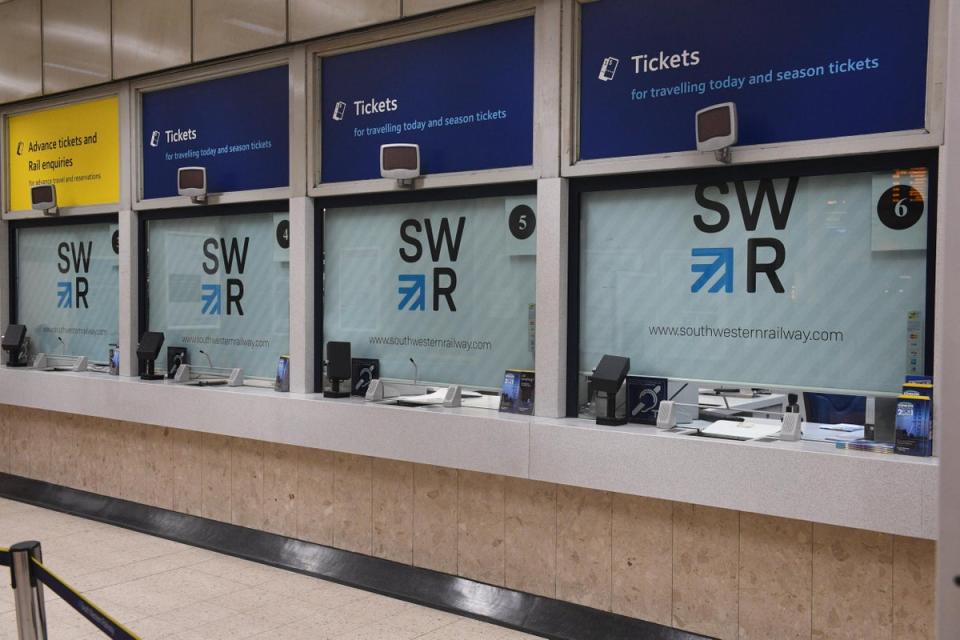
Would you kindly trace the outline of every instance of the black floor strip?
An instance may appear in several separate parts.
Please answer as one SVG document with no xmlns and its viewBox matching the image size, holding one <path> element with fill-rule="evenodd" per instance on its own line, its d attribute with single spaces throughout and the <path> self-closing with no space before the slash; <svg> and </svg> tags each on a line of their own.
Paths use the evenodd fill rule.
<svg viewBox="0 0 960 640">
<path fill-rule="evenodd" d="M 229 524 L 7 474 L 0 473 L 0 496 L 86 518 L 323 579 L 556 640 L 691 640 L 705 637 L 661 625 L 557 600 L 516 591 L 442 573 Z M 42 531 L 36 535 L 42 541 Z"/>
</svg>

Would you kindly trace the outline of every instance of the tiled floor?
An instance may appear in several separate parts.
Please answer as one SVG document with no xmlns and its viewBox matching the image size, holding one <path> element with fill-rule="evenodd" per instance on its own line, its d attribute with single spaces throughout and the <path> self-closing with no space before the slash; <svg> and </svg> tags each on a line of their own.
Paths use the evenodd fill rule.
<svg viewBox="0 0 960 640">
<path fill-rule="evenodd" d="M 176 640 L 254 639 L 259 640 L 410 640 L 518 640 L 532 636 L 317 579 L 0 498 L 0 546 L 7 547 L 21 540 L 41 540 L 45 565 L 142 638 Z M 45 591 L 49 636 L 54 640 L 89 640 L 106 637 L 49 590 Z M 0 569 L 0 640 L 16 640 L 16 626 L 12 592 L 4 567 Z"/>
</svg>

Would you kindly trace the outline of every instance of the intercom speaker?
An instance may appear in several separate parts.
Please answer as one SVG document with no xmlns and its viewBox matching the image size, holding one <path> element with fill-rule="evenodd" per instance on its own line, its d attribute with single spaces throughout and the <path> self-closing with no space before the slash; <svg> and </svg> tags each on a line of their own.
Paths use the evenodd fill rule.
<svg viewBox="0 0 960 640">
<path fill-rule="evenodd" d="M 199 204 L 205 203 L 207 198 L 207 177 L 205 167 L 179 167 L 177 173 L 177 189 L 179 195 L 190 197 L 192 202 Z"/>
<path fill-rule="evenodd" d="M 397 180 L 403 186 L 411 186 L 414 179 L 420 177 L 421 173 L 420 154 L 419 144 L 398 143 L 380 145 L 380 172 L 382 177 Z"/>
<path fill-rule="evenodd" d="M 37 210 L 48 216 L 57 216 L 59 212 L 57 201 L 56 185 L 48 184 L 38 184 L 31 187 L 31 205 L 33 210 Z"/>
</svg>

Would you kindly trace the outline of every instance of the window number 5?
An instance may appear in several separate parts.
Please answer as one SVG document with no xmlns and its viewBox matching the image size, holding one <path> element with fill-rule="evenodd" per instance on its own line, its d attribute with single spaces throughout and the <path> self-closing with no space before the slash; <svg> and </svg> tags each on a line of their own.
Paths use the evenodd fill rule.
<svg viewBox="0 0 960 640">
<path fill-rule="evenodd" d="M 534 211 L 527 205 L 522 204 L 513 208 L 509 215 L 508 220 L 509 230 L 515 238 L 522 240 L 529 238 L 534 232 L 536 225 L 536 217 Z"/>
</svg>

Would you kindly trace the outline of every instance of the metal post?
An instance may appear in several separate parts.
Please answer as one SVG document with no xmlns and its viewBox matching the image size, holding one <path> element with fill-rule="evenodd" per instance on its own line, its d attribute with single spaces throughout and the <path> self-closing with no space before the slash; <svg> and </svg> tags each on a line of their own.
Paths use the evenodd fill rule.
<svg viewBox="0 0 960 640">
<path fill-rule="evenodd" d="M 38 541 L 25 541 L 14 545 L 10 548 L 12 585 L 14 590 L 18 635 L 19 640 L 47 640 L 47 633 L 42 584 L 33 576 L 31 558 L 42 561 L 41 546 Z"/>
</svg>

